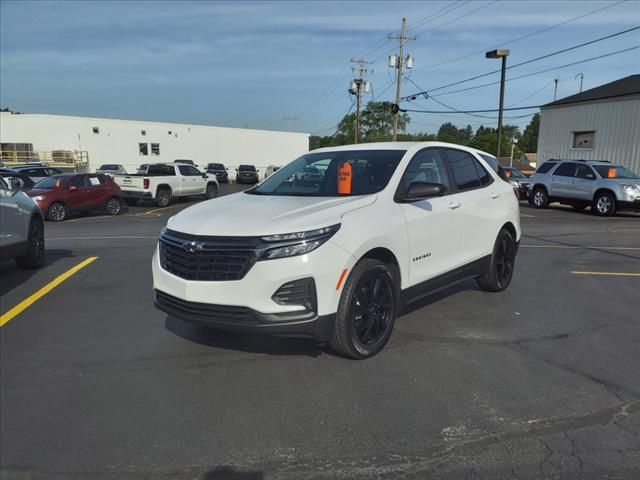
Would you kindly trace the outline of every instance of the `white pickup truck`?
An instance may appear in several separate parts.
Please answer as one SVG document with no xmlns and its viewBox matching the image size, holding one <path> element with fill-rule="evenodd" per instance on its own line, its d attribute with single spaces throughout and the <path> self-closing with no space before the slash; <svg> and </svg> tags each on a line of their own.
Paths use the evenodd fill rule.
<svg viewBox="0 0 640 480">
<path fill-rule="evenodd" d="M 219 185 L 215 175 L 202 172 L 195 167 L 187 164 L 150 164 L 144 174 L 113 175 L 114 180 L 121 187 L 122 195 L 127 205 L 134 206 L 139 199 L 153 200 L 160 207 L 167 207 L 171 202 L 172 198 L 199 195 L 203 195 L 208 199 L 216 197 L 219 190 Z"/>
</svg>

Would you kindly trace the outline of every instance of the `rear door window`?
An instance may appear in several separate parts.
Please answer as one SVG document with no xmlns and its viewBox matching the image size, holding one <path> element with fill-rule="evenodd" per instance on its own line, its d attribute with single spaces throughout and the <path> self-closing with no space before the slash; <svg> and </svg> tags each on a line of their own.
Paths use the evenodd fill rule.
<svg viewBox="0 0 640 480">
<path fill-rule="evenodd" d="M 591 168 L 587 165 L 578 165 L 576 169 L 575 175 L 577 178 L 588 179 L 595 179 L 595 174 Z"/>
<path fill-rule="evenodd" d="M 79 188 L 83 188 L 83 187 L 87 186 L 87 180 L 85 176 L 83 175 L 79 175 L 72 177 L 72 178 L 69 183 L 69 186 L 73 186 Z"/>
<path fill-rule="evenodd" d="M 446 152 L 448 159 L 448 163 L 453 175 L 457 190 L 462 191 L 480 187 L 481 183 L 479 175 L 475 164 L 476 162 L 472 156 L 466 152 L 458 150 L 448 149 Z"/>
<path fill-rule="evenodd" d="M 546 174 L 544 173 L 546 173 L 552 168 L 556 165 L 556 162 L 545 162 L 537 169 L 536 173 Z"/>
</svg>

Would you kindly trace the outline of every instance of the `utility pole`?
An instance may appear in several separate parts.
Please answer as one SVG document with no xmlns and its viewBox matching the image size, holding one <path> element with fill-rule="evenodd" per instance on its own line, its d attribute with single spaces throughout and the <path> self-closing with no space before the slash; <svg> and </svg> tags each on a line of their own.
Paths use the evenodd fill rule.
<svg viewBox="0 0 640 480">
<path fill-rule="evenodd" d="M 558 78 L 555 78 L 554 81 L 554 96 L 553 100 L 556 101 L 557 96 L 557 92 L 558 82 L 559 81 Z"/>
<path fill-rule="evenodd" d="M 584 75 L 581 71 L 581 73 L 579 73 L 573 78 L 577 78 L 580 77 L 580 82 L 579 93 L 581 93 L 583 88 L 583 83 Z"/>
<path fill-rule="evenodd" d="M 406 36 L 406 18 L 402 18 L 402 26 L 400 35 L 388 35 L 388 39 L 395 39 L 399 40 L 400 47 L 399 50 L 399 55 L 397 58 L 393 55 L 389 57 L 389 66 L 397 69 L 395 106 L 400 104 L 400 98 L 402 75 L 402 66 L 406 63 L 407 68 L 413 68 L 413 58 L 409 56 L 404 60 L 404 45 L 407 40 L 415 40 L 417 36 Z M 398 120 L 399 110 L 395 107 L 393 125 L 393 141 L 397 141 Z"/>
<path fill-rule="evenodd" d="M 351 68 L 352 72 L 358 74 L 358 78 L 353 79 L 348 92 L 356 97 L 356 111 L 355 128 L 354 143 L 359 143 L 360 137 L 360 121 L 361 99 L 362 92 L 367 93 L 370 91 L 370 83 L 364 79 L 364 75 L 369 72 L 365 65 L 369 65 L 375 63 L 359 59 L 351 59 L 351 62 L 359 65 Z M 370 73 L 374 73 L 372 69 Z"/>
<path fill-rule="evenodd" d="M 284 120 L 288 121 L 288 131 L 290 132 L 292 131 L 293 123 L 298 120 L 298 117 L 284 117 Z"/>
</svg>

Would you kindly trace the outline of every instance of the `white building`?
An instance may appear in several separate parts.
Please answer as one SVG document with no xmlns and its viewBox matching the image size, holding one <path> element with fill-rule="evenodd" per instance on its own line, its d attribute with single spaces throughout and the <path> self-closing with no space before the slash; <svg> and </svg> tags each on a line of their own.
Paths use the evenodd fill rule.
<svg viewBox="0 0 640 480">
<path fill-rule="evenodd" d="M 222 163 L 228 167 L 231 179 L 238 164 L 253 164 L 263 173 L 267 165 L 282 165 L 307 152 L 309 148 L 309 134 L 184 124 L 38 114 L 14 114 L 3 111 L 0 115 L 0 147 L 2 161 L 34 159 L 38 158 L 57 165 L 75 167 L 80 170 L 93 171 L 103 164 L 112 163 L 124 165 L 128 172 L 134 172 L 141 163 L 172 162 L 177 159 L 190 159 L 203 168 L 208 163 Z"/>
<path fill-rule="evenodd" d="M 640 174 L 640 75 L 633 75 L 542 106 L 538 145 L 538 165 L 549 159 L 596 160 L 603 160 L 623 165 Z"/>
</svg>

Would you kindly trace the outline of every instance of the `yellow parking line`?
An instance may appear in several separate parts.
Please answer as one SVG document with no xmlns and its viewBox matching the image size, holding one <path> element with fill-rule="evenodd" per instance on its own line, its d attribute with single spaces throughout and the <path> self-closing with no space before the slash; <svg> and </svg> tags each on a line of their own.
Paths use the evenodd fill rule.
<svg viewBox="0 0 640 480">
<path fill-rule="evenodd" d="M 590 249 L 613 250 L 640 250 L 640 247 L 626 247 L 604 246 L 576 246 L 554 245 L 520 245 L 520 248 L 545 248 L 568 249 Z"/>
<path fill-rule="evenodd" d="M 521 212 L 520 216 L 522 217 L 531 218 L 535 218 L 535 216 L 526 214 L 522 214 Z"/>
<path fill-rule="evenodd" d="M 137 216 L 143 216 L 152 214 L 157 212 L 179 207 L 184 206 L 184 204 L 175 204 L 173 205 L 169 205 L 171 206 L 157 208 L 150 210 L 137 214 Z"/>
<path fill-rule="evenodd" d="M 0 328 L 8 322 L 26 309 L 42 297 L 48 293 L 80 270 L 96 260 L 99 257 L 90 257 L 68 270 L 40 289 L 21 302 L 5 313 L 0 316 Z"/>
<path fill-rule="evenodd" d="M 572 274 L 579 275 L 586 275 L 609 276 L 621 276 L 640 277 L 640 273 L 618 272 L 601 272 L 581 271 L 571 271 Z"/>
</svg>

